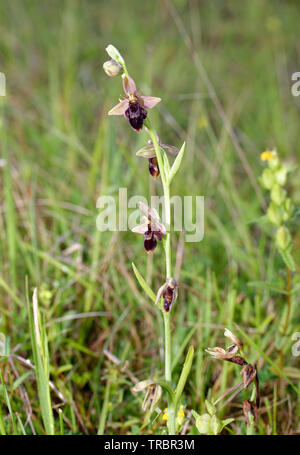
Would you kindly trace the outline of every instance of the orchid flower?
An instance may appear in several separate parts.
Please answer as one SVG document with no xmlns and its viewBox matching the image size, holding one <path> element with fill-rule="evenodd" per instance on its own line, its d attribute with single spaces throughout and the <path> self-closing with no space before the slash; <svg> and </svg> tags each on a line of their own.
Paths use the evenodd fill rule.
<svg viewBox="0 0 300 455">
<path fill-rule="evenodd" d="M 143 147 L 136 152 L 136 155 L 144 158 L 148 159 L 148 164 L 150 175 L 154 178 L 159 178 L 160 172 L 153 142 L 150 140 L 146 142 L 149 144 Z M 162 149 L 166 152 L 174 156 L 178 153 L 178 148 L 174 146 L 167 144 L 163 144 L 158 134 L 157 135 L 157 140 L 160 147 Z"/>
<path fill-rule="evenodd" d="M 108 112 L 108 115 L 124 115 L 129 122 L 131 126 L 134 130 L 138 132 L 142 129 L 143 125 L 143 121 L 147 118 L 147 110 L 145 109 L 150 109 L 156 106 L 161 100 L 161 98 L 150 96 L 142 96 L 137 92 L 136 85 L 133 79 L 127 74 L 123 74 L 122 77 L 123 83 L 123 87 L 125 94 L 125 99 L 122 100 Z"/>
<path fill-rule="evenodd" d="M 162 234 L 166 236 L 166 229 L 164 225 L 160 223 L 158 214 L 156 210 L 149 207 L 141 202 L 138 203 L 140 211 L 144 214 L 142 218 L 142 224 L 137 226 L 132 229 L 132 232 L 142 234 L 144 235 L 144 245 L 146 252 L 150 252 L 154 250 L 157 245 L 157 241 L 162 241 Z"/>
</svg>

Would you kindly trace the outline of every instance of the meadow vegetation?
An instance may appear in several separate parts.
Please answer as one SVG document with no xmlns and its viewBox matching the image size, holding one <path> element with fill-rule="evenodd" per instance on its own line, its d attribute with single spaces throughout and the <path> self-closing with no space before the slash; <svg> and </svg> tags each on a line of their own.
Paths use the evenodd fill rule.
<svg viewBox="0 0 300 455">
<path fill-rule="evenodd" d="M 199 435 L 194 416 L 208 413 L 229 424 L 220 430 L 224 434 L 296 434 L 300 432 L 300 351 L 294 348 L 300 328 L 299 221 L 300 190 L 299 177 L 299 99 L 291 95 L 291 74 L 299 70 L 298 1 L 254 0 L 243 2 L 165 0 L 161 1 L 58 1 L 19 0 L 0 3 L 0 70 L 6 75 L 6 97 L 0 97 L 0 355 L 0 434 L 161 434 L 166 432 L 165 397 L 159 404 L 160 411 L 146 421 L 142 406 L 144 395 L 132 390 L 137 381 L 159 377 L 164 368 L 162 315 L 141 288 L 131 267 L 134 262 L 152 289 L 158 289 L 165 280 L 165 262 L 157 248 L 151 256 L 145 254 L 141 237 L 129 232 L 101 232 L 96 229 L 97 200 L 100 195 L 118 196 L 119 187 L 126 187 L 129 195 L 160 194 L 160 182 L 150 180 L 146 162 L 135 155 L 148 138 L 145 132 L 130 131 L 127 121 L 106 115 L 122 92 L 119 78 L 108 79 L 102 69 L 107 44 L 114 43 L 130 63 L 130 72 L 145 94 L 154 94 L 163 100 L 150 113 L 164 144 L 187 145 L 184 158 L 172 186 L 172 194 L 205 196 L 205 236 L 200 243 L 184 243 L 182 234 L 172 234 L 172 250 L 179 290 L 172 317 L 172 376 L 177 383 L 189 345 L 194 346 L 194 361 L 181 401 L 182 433 Z M 275 226 L 266 215 L 270 202 L 270 193 L 260 178 L 267 165 L 260 153 L 274 149 L 288 171 L 283 187 L 294 208 L 288 221 L 292 263 L 278 251 Z M 242 401 L 250 398 L 247 390 L 228 396 L 227 391 L 242 381 L 238 365 L 213 359 L 204 349 L 227 345 L 223 336 L 225 326 L 242 339 L 247 362 L 257 366 L 261 400 L 257 424 L 247 425 Z M 226 394 L 214 407 L 209 405 Z"/>
</svg>

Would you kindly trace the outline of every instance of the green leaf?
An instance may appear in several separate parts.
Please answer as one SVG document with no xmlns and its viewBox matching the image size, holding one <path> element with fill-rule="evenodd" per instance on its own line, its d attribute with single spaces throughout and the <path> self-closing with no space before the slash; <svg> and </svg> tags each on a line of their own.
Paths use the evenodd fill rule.
<svg viewBox="0 0 300 455">
<path fill-rule="evenodd" d="M 213 434 L 216 435 L 217 435 L 221 432 L 222 428 L 221 422 L 219 420 L 216 416 L 217 415 L 213 415 L 211 418 L 211 429 Z"/>
<path fill-rule="evenodd" d="M 211 403 L 207 400 L 205 400 L 205 402 L 206 408 L 208 412 L 212 417 L 215 413 L 216 415 L 216 407 Z"/>
<path fill-rule="evenodd" d="M 196 419 L 195 424 L 200 434 L 211 434 L 211 416 L 208 414 L 205 414 L 201 415 L 197 415 Z M 195 418 L 194 412 L 193 410 L 192 412 Z"/>
<path fill-rule="evenodd" d="M 230 418 L 223 420 L 221 423 L 221 427 L 220 432 L 228 425 L 234 421 L 236 419 L 231 418 Z"/>
<path fill-rule="evenodd" d="M 164 170 L 166 178 L 169 184 L 170 169 L 170 165 L 169 160 L 164 150 L 161 148 L 162 157 L 163 157 L 164 166 Z"/>
<path fill-rule="evenodd" d="M 295 270 L 296 272 L 296 268 L 294 260 L 290 252 L 291 251 L 280 249 L 282 248 L 278 248 L 278 250 L 284 262 L 289 269 L 290 270 L 294 272 Z"/>
<path fill-rule="evenodd" d="M 282 288 L 275 284 L 277 283 L 273 282 L 267 282 L 261 281 L 257 281 L 255 282 L 247 282 L 248 286 L 258 288 L 265 290 L 268 290 L 277 293 L 285 294 L 285 295 L 289 294 L 289 292 Z"/>
<path fill-rule="evenodd" d="M 193 346 L 190 346 L 185 360 L 179 380 L 175 391 L 175 411 L 178 404 L 182 394 L 185 385 L 189 374 L 191 369 L 192 363 L 193 362 L 194 350 Z"/>
<path fill-rule="evenodd" d="M 49 382 L 49 361 L 47 339 L 45 330 L 43 324 L 41 323 L 38 305 L 37 293 L 37 289 L 34 290 L 32 301 L 32 304 L 29 298 L 28 281 L 26 281 L 26 295 L 29 320 L 29 324 L 32 348 L 33 352 L 38 393 L 42 417 L 46 432 L 49 436 L 54 434 L 54 422 L 51 401 Z"/>
<path fill-rule="evenodd" d="M 26 379 L 32 375 L 32 371 L 27 371 L 29 372 L 26 372 L 16 379 L 13 383 L 13 390 L 17 389 Z"/>
<path fill-rule="evenodd" d="M 187 335 L 185 336 L 184 340 L 180 342 L 180 345 L 176 351 L 176 352 L 172 361 L 172 372 L 174 369 L 177 365 L 180 359 L 183 352 L 186 348 L 190 340 L 198 328 L 200 326 L 196 325 L 195 326 L 191 328 Z"/>
<path fill-rule="evenodd" d="M 13 412 L 10 401 L 8 393 L 0 370 L 0 379 L 4 396 L 9 413 L 11 418 L 13 429 L 14 434 L 18 434 L 15 422 L 15 412 Z M 3 427 L 1 431 L 2 433 L 3 431 Z"/>
<path fill-rule="evenodd" d="M 156 300 L 156 296 L 155 294 L 150 287 L 146 282 L 142 276 L 137 269 L 134 263 L 132 263 L 132 267 L 136 277 L 139 283 L 145 292 L 154 303 Z"/>
<path fill-rule="evenodd" d="M 4 335 L 4 334 L 0 332 L 0 357 L 9 357 L 10 353 L 9 338 Z"/>
<path fill-rule="evenodd" d="M 178 171 L 185 151 L 185 142 L 184 142 L 173 164 L 171 168 L 168 180 L 168 184 L 169 186 Z"/>
</svg>

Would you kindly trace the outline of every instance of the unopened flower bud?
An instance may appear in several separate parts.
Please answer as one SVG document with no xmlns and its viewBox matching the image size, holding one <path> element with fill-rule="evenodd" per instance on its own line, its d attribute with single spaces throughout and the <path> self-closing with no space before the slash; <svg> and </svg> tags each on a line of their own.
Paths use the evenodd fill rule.
<svg viewBox="0 0 300 455">
<path fill-rule="evenodd" d="M 277 230 L 276 237 L 276 242 L 279 248 L 286 250 L 289 246 L 291 242 L 291 236 L 289 231 L 284 225 Z"/>
<path fill-rule="evenodd" d="M 287 174 L 287 170 L 284 166 L 280 166 L 278 170 L 276 170 L 275 174 L 275 178 L 278 184 L 281 186 L 285 185 L 286 181 Z"/>
<path fill-rule="evenodd" d="M 185 418 L 184 405 L 181 405 L 178 411 L 176 419 L 176 424 L 179 428 L 183 425 Z"/>
<path fill-rule="evenodd" d="M 269 218 L 270 222 L 278 226 L 281 224 L 283 218 L 281 208 L 272 202 L 271 202 L 267 210 L 267 217 Z"/>
<path fill-rule="evenodd" d="M 280 163 L 278 156 L 275 153 L 275 156 L 270 160 L 268 164 L 269 164 L 270 169 L 275 170 L 279 167 Z"/>
<path fill-rule="evenodd" d="M 276 203 L 274 204 L 280 205 L 283 203 L 286 196 L 286 191 L 283 189 L 277 184 L 275 184 L 272 189 L 271 192 L 271 200 Z"/>
<path fill-rule="evenodd" d="M 272 171 L 268 168 L 267 168 L 263 171 L 261 179 L 263 186 L 267 189 L 271 189 L 274 183 L 274 176 Z"/>
<path fill-rule="evenodd" d="M 110 61 L 106 61 L 103 65 L 103 68 L 105 72 L 108 76 L 113 77 L 119 75 L 123 73 L 123 69 L 121 65 L 117 62 L 113 60 L 108 60 Z"/>
</svg>

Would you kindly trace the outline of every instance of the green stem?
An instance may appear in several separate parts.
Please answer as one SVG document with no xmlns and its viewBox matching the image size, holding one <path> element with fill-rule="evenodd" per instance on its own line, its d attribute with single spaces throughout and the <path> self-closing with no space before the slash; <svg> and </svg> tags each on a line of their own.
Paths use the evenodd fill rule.
<svg viewBox="0 0 300 455">
<path fill-rule="evenodd" d="M 170 190 L 162 155 L 155 130 L 154 130 L 148 117 L 144 123 L 147 128 L 154 147 L 160 171 L 164 194 L 164 199 L 165 221 L 167 232 L 165 244 L 166 277 L 167 279 L 172 277 L 171 249 L 170 232 L 171 217 L 170 200 Z M 171 350 L 171 336 L 170 313 L 163 312 L 165 335 L 165 379 L 168 385 L 172 386 Z M 173 401 L 168 397 L 168 431 L 170 435 L 175 435 L 175 409 Z"/>
</svg>

